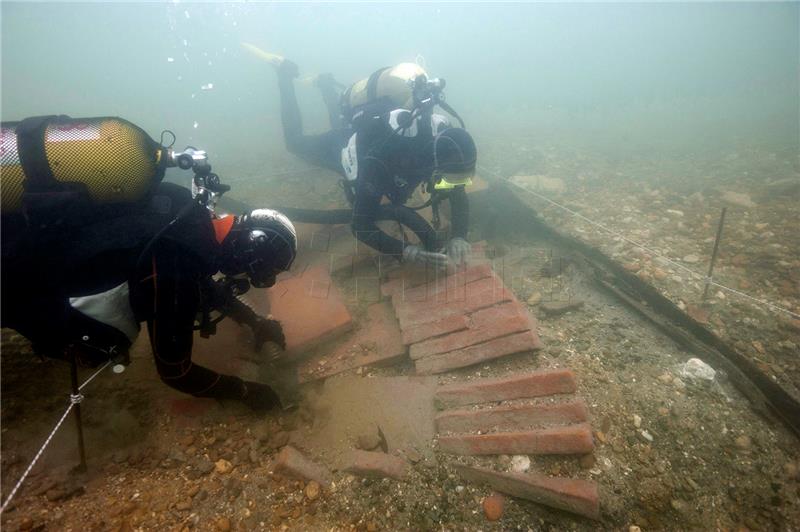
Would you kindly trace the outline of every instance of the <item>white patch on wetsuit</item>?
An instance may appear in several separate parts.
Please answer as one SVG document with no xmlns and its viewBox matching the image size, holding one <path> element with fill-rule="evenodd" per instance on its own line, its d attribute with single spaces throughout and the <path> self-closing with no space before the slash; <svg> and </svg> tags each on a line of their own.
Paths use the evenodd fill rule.
<svg viewBox="0 0 800 532">
<path fill-rule="evenodd" d="M 350 138 L 346 147 L 342 149 L 341 160 L 342 166 L 348 181 L 353 181 L 357 179 L 358 174 L 357 133 L 354 133 Z M 434 137 L 450 126 L 449 120 L 444 116 L 440 114 L 433 114 L 431 118 L 431 126 Z M 389 124 L 393 131 L 398 129 L 398 116 L 402 113 L 408 113 L 409 111 L 402 109 L 396 109 L 389 114 Z M 407 137 L 414 137 L 417 133 L 417 118 L 402 134 Z"/>
<path fill-rule="evenodd" d="M 354 133 L 350 138 L 346 147 L 342 151 L 341 160 L 344 171 L 348 181 L 355 181 L 358 175 L 358 163 L 356 143 L 357 137 L 357 133 Z"/>
<path fill-rule="evenodd" d="M 132 343 L 138 335 L 140 328 L 130 304 L 128 283 L 126 282 L 107 291 L 92 295 L 69 298 L 69 302 L 72 307 L 86 316 L 92 319 L 121 331 Z"/>
</svg>

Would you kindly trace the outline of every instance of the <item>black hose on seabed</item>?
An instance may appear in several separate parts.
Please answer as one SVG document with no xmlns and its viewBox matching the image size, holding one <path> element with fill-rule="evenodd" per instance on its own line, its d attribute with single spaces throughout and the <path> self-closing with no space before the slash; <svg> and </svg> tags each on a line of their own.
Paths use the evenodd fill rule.
<svg viewBox="0 0 800 532">
<path fill-rule="evenodd" d="M 438 248 L 436 232 L 427 221 L 414 209 L 401 205 L 384 204 L 380 206 L 376 221 L 396 221 L 409 229 L 415 234 L 426 249 L 433 250 Z M 322 210 L 269 206 L 286 215 L 292 222 L 318 224 L 350 224 L 352 220 L 352 209 L 344 209 Z M 238 200 L 225 196 L 219 199 L 219 205 L 224 209 L 233 213 L 247 213 L 253 210 L 252 206 Z"/>
</svg>

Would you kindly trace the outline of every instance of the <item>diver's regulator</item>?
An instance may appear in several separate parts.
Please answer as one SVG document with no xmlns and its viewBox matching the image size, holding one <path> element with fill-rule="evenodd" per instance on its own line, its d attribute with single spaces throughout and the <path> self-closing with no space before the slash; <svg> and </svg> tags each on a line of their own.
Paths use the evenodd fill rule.
<svg viewBox="0 0 800 532">
<path fill-rule="evenodd" d="M 194 174 L 191 187 L 193 197 L 201 203 L 213 209 L 217 200 L 221 195 L 230 190 L 230 186 L 222 184 L 218 175 L 211 172 L 211 166 L 208 162 L 207 152 L 190 146 L 180 152 L 176 152 L 170 148 L 167 152 L 167 167 L 177 167 L 184 170 L 193 170 Z"/>
</svg>

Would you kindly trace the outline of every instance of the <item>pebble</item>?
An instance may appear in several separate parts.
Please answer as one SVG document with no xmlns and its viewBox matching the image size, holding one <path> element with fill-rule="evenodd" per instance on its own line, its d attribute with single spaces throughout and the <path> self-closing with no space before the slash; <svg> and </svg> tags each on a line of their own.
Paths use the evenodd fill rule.
<svg viewBox="0 0 800 532">
<path fill-rule="evenodd" d="M 685 388 L 685 384 L 680 378 L 676 377 L 672 380 L 672 385 L 676 388 L 681 389 Z"/>
<path fill-rule="evenodd" d="M 669 373 L 665 373 L 661 375 L 658 378 L 659 381 L 665 384 L 670 384 L 673 380 L 673 376 Z"/>
<path fill-rule="evenodd" d="M 216 529 L 222 532 L 227 532 L 231 530 L 231 523 L 228 517 L 219 517 L 215 522 Z"/>
<path fill-rule="evenodd" d="M 460 485 L 459 485 L 455 487 L 455 491 L 460 494 L 464 492 L 465 488 L 464 486 Z"/>
<path fill-rule="evenodd" d="M 649 442 L 653 442 L 653 437 L 649 432 L 645 430 L 641 430 L 640 433 L 641 437 L 645 440 Z"/>
<path fill-rule="evenodd" d="M 377 448 L 380 444 L 380 440 L 379 435 L 374 430 L 373 432 L 362 434 L 357 437 L 356 447 L 363 450 L 370 451 Z"/>
<path fill-rule="evenodd" d="M 631 417 L 633 418 L 633 423 L 636 428 L 640 428 L 641 426 L 642 419 L 639 415 L 635 414 Z"/>
<path fill-rule="evenodd" d="M 493 494 L 483 499 L 482 505 L 484 513 L 488 521 L 496 521 L 502 518 L 504 506 L 504 497 L 499 494 Z"/>
<path fill-rule="evenodd" d="M 526 472 L 530 469 L 531 463 L 530 458 L 525 455 L 514 455 L 511 459 L 511 471 L 518 473 Z"/>
<path fill-rule="evenodd" d="M 658 268 L 655 268 L 652 273 L 653 278 L 656 280 L 660 281 L 665 280 L 668 276 L 668 275 L 665 271 Z"/>
<path fill-rule="evenodd" d="M 796 479 L 800 478 L 798 466 L 797 462 L 787 462 L 783 467 L 784 474 L 790 479 Z"/>
<path fill-rule="evenodd" d="M 683 257 L 683 261 L 687 263 L 691 264 L 699 262 L 699 257 L 695 254 L 690 254 Z"/>
<path fill-rule="evenodd" d="M 318 482 L 312 480 L 306 485 L 305 490 L 305 494 L 307 498 L 311 501 L 315 500 L 319 497 L 320 491 L 320 486 Z"/>
<path fill-rule="evenodd" d="M 219 459 L 214 465 L 214 469 L 217 473 L 222 474 L 226 474 L 230 472 L 233 468 L 232 463 L 227 460 L 223 459 Z"/>
<path fill-rule="evenodd" d="M 542 296 L 540 292 L 534 292 L 527 300 L 527 304 L 533 306 L 537 305 L 541 302 Z"/>
<path fill-rule="evenodd" d="M 671 507 L 675 510 L 681 513 L 685 513 L 689 508 L 688 504 L 684 501 L 679 499 L 672 499 L 670 502 Z"/>
<path fill-rule="evenodd" d="M 191 509 L 192 505 L 192 500 L 190 499 L 186 499 L 182 501 L 181 501 L 176 504 L 176 509 L 179 511 L 185 511 Z"/>
<path fill-rule="evenodd" d="M 641 528 L 639 526 L 635 525 L 630 525 L 629 528 L 628 532 L 641 532 Z"/>
<path fill-rule="evenodd" d="M 752 442 L 749 436 L 745 435 L 740 435 L 742 436 L 737 437 L 734 442 L 736 447 L 742 450 L 749 450 L 752 446 Z"/>
<path fill-rule="evenodd" d="M 194 484 L 196 485 L 192 485 L 187 491 L 186 494 L 191 498 L 193 498 L 200 491 L 200 487 L 198 484 Z"/>
</svg>

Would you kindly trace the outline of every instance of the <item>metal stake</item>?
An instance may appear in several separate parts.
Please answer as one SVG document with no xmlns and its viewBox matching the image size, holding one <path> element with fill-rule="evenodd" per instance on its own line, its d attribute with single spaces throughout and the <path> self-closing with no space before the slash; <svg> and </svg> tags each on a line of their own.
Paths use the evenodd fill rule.
<svg viewBox="0 0 800 532">
<path fill-rule="evenodd" d="M 77 354 L 73 349 L 71 365 L 72 398 L 74 403 L 74 409 L 77 431 L 80 460 L 80 464 L 76 469 L 77 472 L 87 472 L 87 467 L 82 422 L 80 401 L 81 397 L 78 382 L 78 373 Z"/>
<path fill-rule="evenodd" d="M 719 245 L 721 238 L 727 207 L 723 207 L 721 213 L 713 249 L 710 263 L 703 294 L 703 301 L 706 300 L 718 252 Z"/>
</svg>

